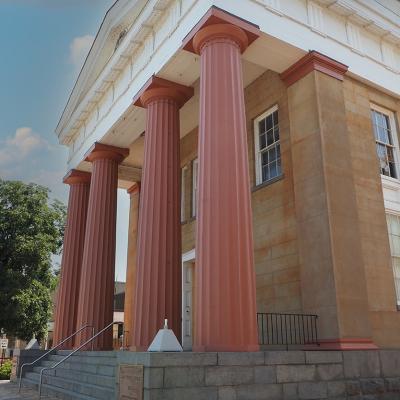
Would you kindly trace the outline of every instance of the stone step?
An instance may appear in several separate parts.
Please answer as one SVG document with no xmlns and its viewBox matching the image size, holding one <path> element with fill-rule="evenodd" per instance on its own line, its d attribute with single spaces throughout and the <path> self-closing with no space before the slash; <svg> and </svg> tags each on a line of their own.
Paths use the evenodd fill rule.
<svg viewBox="0 0 400 400">
<path fill-rule="evenodd" d="M 74 355 L 69 358 L 66 360 L 70 363 L 81 363 L 101 365 L 111 365 L 115 366 L 117 362 L 117 360 L 115 356 L 113 357 L 109 357 L 105 356 L 101 357 L 95 357 L 91 356 L 87 357 L 86 355 Z M 48 355 L 47 360 L 53 361 L 57 362 L 63 360 L 65 357 L 65 355 Z"/>
<path fill-rule="evenodd" d="M 115 390 L 108 388 L 81 382 L 77 382 L 73 380 L 65 379 L 57 376 L 47 375 L 43 375 L 42 384 L 47 386 L 47 387 L 55 390 L 62 389 L 67 391 L 71 393 L 75 393 L 79 395 L 89 396 L 91 398 L 102 400 L 107 400 L 114 399 L 115 394 Z M 33 382 L 39 382 L 39 373 L 35 372 L 28 372 L 25 377 Z"/>
<path fill-rule="evenodd" d="M 70 362 L 70 358 L 64 362 L 57 367 L 58 370 L 65 370 L 63 369 L 78 371 L 86 373 L 97 374 L 108 376 L 115 376 L 116 372 L 116 365 L 106 365 L 91 363 L 93 364 L 74 362 Z M 44 367 L 50 367 L 56 364 L 56 361 L 45 360 L 47 361 L 42 361 L 40 365 Z"/>
<path fill-rule="evenodd" d="M 51 386 L 46 384 L 42 384 L 42 399 L 47 400 L 50 396 L 51 398 L 55 397 L 59 399 L 66 400 L 99 400 L 89 396 L 63 389 L 59 387 Z M 38 390 L 38 382 L 25 377 L 23 379 L 23 388 L 28 387 L 33 389 Z M 110 400 L 114 399 L 113 396 Z"/>
<path fill-rule="evenodd" d="M 90 373 L 78 370 L 75 368 L 67 369 L 69 368 L 61 368 L 61 364 L 57 369 L 49 370 L 45 371 L 45 374 L 53 376 L 57 376 L 66 379 L 74 381 L 107 387 L 113 389 L 115 389 L 116 379 L 114 374 L 110 376 L 104 375 L 97 373 Z M 44 366 L 38 366 L 33 368 L 33 372 L 40 373 Z"/>
<path fill-rule="evenodd" d="M 97 357 L 116 357 L 116 352 L 114 351 L 79 351 L 74 354 L 78 356 Z M 56 355 L 60 355 L 65 356 L 71 353 L 73 351 L 71 350 L 59 350 L 55 352 Z"/>
</svg>

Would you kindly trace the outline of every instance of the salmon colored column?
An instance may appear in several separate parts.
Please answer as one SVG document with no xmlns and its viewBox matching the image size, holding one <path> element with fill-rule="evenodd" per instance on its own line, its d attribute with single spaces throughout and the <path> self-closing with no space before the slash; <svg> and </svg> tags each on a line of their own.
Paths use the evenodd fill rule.
<svg viewBox="0 0 400 400">
<path fill-rule="evenodd" d="M 146 350 L 166 318 L 170 327 L 179 339 L 181 335 L 181 238 L 180 213 L 180 154 L 179 109 L 192 94 L 194 89 L 153 77 L 141 92 L 139 100 L 134 104 L 147 108 L 147 114 L 141 187 L 137 250 L 137 271 L 134 307 L 133 345 L 136 350 Z"/>
<path fill-rule="evenodd" d="M 140 183 L 135 183 L 127 191 L 130 196 L 129 226 L 128 231 L 128 243 L 127 262 L 126 279 L 125 294 L 124 313 L 125 347 L 129 348 L 133 342 L 134 310 L 134 297 L 136 281 L 137 244 L 137 233 L 139 209 Z"/>
<path fill-rule="evenodd" d="M 55 316 L 55 326 L 53 344 L 56 345 L 79 329 L 76 324 L 78 301 L 81 268 L 85 235 L 86 220 L 90 185 L 90 173 L 77 170 L 71 170 L 62 181 L 70 186 L 68 205 L 67 219 L 65 229 L 62 259 L 61 266 L 61 276 L 58 293 Z M 60 348 L 67 349 L 73 347 L 73 339 L 64 343 Z"/>
<path fill-rule="evenodd" d="M 248 47 L 248 38 L 245 31 L 236 25 L 221 23 L 207 26 L 199 30 L 193 38 L 193 48 L 201 57 L 200 96 L 198 201 L 196 240 L 196 299 L 194 343 L 193 350 L 198 351 L 255 351 L 259 349 L 257 332 L 255 276 L 253 261 L 252 215 L 251 209 L 247 138 L 241 60 L 241 53 Z"/>
<path fill-rule="evenodd" d="M 114 276 L 115 262 L 116 226 L 118 165 L 129 153 L 128 149 L 121 148 L 95 143 L 86 156 L 86 161 L 92 162 L 92 173 L 83 257 L 77 323 L 77 327 L 87 323 L 93 325 L 97 332 L 113 321 Z M 94 348 L 101 350 L 112 350 L 112 327 L 94 341 Z M 77 336 L 75 347 L 84 342 L 91 335 L 90 331 Z"/>
</svg>

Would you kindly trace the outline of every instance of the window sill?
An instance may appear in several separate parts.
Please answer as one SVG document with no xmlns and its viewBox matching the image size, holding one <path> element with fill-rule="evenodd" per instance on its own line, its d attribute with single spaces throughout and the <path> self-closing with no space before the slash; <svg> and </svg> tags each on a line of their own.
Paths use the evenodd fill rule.
<svg viewBox="0 0 400 400">
<path fill-rule="evenodd" d="M 274 183 L 283 179 L 285 175 L 283 174 L 280 175 L 274 178 L 257 185 L 253 187 L 251 191 L 253 192 L 257 191 Z"/>
</svg>

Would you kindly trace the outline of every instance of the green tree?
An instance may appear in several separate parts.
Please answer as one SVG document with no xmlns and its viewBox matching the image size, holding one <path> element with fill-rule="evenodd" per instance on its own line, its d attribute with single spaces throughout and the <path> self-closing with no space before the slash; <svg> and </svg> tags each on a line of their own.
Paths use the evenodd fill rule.
<svg viewBox="0 0 400 400">
<path fill-rule="evenodd" d="M 49 201 L 49 189 L 33 183 L 28 184 L 18 181 L 8 181 L 0 179 L 0 326 L 7 334 L 16 336 L 25 340 L 31 339 L 34 334 L 39 341 L 45 336 L 52 306 L 51 293 L 55 288 L 57 279 L 52 268 L 52 256 L 60 253 L 62 245 L 66 212 L 65 207 L 59 200 Z"/>
</svg>

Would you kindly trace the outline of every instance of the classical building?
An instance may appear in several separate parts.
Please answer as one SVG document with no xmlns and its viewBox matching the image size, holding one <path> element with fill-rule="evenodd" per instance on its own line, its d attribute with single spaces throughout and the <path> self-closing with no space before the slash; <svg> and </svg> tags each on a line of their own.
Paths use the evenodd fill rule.
<svg viewBox="0 0 400 400">
<path fill-rule="evenodd" d="M 400 150 L 399 146 L 400 80 L 400 7 L 398 1 L 348 0 L 117 0 L 106 15 L 56 129 L 60 143 L 70 148 L 65 183 L 71 186 L 54 339 L 56 343 L 88 323 L 100 331 L 113 320 L 117 188 L 126 188 L 130 196 L 128 261 L 124 316 L 127 347 L 145 351 L 166 318 L 185 349 L 196 351 L 253 351 L 274 339 L 270 329 L 279 329 L 279 335 L 297 335 L 296 327 L 310 330 L 312 338 L 302 336 L 302 345 L 316 345 L 313 335 L 318 333 L 318 347 L 336 350 L 400 348 Z M 97 338 L 96 348 L 106 350 L 112 347 L 112 329 Z M 75 348 L 91 335 L 85 329 L 75 336 Z"/>
</svg>

